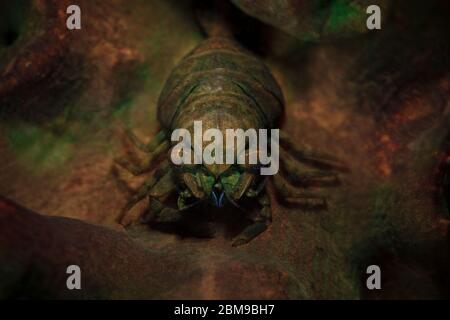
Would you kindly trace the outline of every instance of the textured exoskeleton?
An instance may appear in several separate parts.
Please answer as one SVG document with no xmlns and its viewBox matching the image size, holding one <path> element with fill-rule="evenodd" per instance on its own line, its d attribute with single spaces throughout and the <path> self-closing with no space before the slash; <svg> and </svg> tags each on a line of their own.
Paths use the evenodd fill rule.
<svg viewBox="0 0 450 320">
<path fill-rule="evenodd" d="M 129 131 L 130 139 L 142 150 L 148 152 L 149 157 L 144 164 L 136 165 L 124 159 L 119 159 L 117 163 L 136 175 L 152 170 L 154 162 L 162 154 L 166 155 L 174 145 L 170 140 L 172 130 L 179 128 L 185 128 L 193 134 L 193 121 L 202 121 L 203 129 L 217 128 L 224 132 L 228 129 L 275 129 L 283 112 L 283 97 L 280 88 L 269 70 L 261 60 L 229 38 L 221 37 L 211 37 L 204 41 L 184 58 L 175 68 L 165 84 L 158 102 L 158 118 L 162 129 L 147 146 Z M 240 203 L 252 197 L 259 206 L 259 212 L 247 215 L 253 222 L 242 231 L 233 241 L 233 246 L 246 243 L 265 230 L 271 222 L 270 202 L 266 190 L 267 176 L 260 176 L 258 171 L 251 165 L 223 164 L 173 165 L 169 156 L 166 156 L 149 179 L 139 189 L 126 205 L 119 219 L 133 206 L 144 197 L 149 196 L 150 202 L 148 220 L 159 222 L 177 221 L 183 215 L 184 211 L 200 202 L 207 201 L 216 206 L 233 205 L 242 209 Z M 336 174 L 330 170 L 342 167 L 336 159 L 316 153 L 291 141 L 284 133 L 280 131 L 280 154 L 281 168 L 280 173 L 272 177 L 276 189 L 284 202 L 308 208 L 325 208 L 326 204 L 325 200 L 321 195 L 308 191 L 309 186 L 320 187 L 333 185 L 338 182 Z M 168 194 L 178 192 L 178 203 L 176 209 L 164 204 Z"/>
</svg>

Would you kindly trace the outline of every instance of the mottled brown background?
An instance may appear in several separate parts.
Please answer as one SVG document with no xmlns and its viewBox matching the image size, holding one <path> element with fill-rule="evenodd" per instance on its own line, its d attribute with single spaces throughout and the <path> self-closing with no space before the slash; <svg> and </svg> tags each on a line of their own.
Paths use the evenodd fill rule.
<svg viewBox="0 0 450 320">
<path fill-rule="evenodd" d="M 450 298 L 449 187 L 449 29 L 446 13 L 450 9 L 447 1 L 334 1 L 320 6 L 317 1 L 233 1 L 231 26 L 238 40 L 265 60 L 282 87 L 287 102 L 283 128 L 296 139 L 336 154 L 347 163 L 352 171 L 342 176 L 343 185 L 329 190 L 329 210 L 316 212 L 283 207 L 275 202 L 271 228 L 246 246 L 231 248 L 229 234 L 219 231 L 214 239 L 205 239 L 154 230 L 136 224 L 126 230 L 113 222 L 129 195 L 112 169 L 112 159 L 125 151 L 118 128 L 125 124 L 147 141 L 157 132 L 155 105 L 163 83 L 176 62 L 205 38 L 191 1 L 144 0 L 77 1 L 82 9 L 82 31 L 67 31 L 65 9 L 71 1 L 37 0 L 27 2 L 1 2 L 4 23 L 0 25 L 0 194 L 9 199 L 0 201 L 0 297 L 89 298 L 281 298 L 297 299 L 422 298 Z M 366 31 L 364 8 L 371 2 L 383 7 L 383 30 Z M 365 290 L 365 268 L 372 263 L 382 268 L 382 291 Z M 78 264 L 82 269 L 82 291 L 70 291 L 65 288 L 66 270 L 68 264 Z M 131 221 L 147 206 L 144 200 L 130 215 Z M 118 172 L 132 188 L 140 181 Z"/>
</svg>

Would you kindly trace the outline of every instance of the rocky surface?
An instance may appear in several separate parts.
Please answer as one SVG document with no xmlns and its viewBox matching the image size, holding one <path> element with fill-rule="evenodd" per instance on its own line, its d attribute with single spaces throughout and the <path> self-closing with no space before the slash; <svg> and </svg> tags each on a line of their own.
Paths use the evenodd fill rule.
<svg viewBox="0 0 450 320">
<path fill-rule="evenodd" d="M 284 1 L 287 7 L 278 11 L 282 18 L 272 16 L 271 6 L 258 6 L 256 2 L 235 0 L 235 4 L 253 18 L 232 7 L 233 31 L 242 44 L 263 57 L 281 84 L 286 100 L 286 116 L 282 127 L 296 139 L 336 154 L 349 165 L 351 171 L 342 176 L 342 185 L 329 190 L 329 208 L 325 211 L 308 211 L 282 206 L 272 193 L 274 203 L 273 222 L 269 229 L 248 245 L 232 249 L 229 242 L 239 226 L 246 223 L 235 211 L 226 210 L 209 222 L 217 231 L 214 238 L 197 237 L 184 229 L 154 229 L 135 223 L 125 230 L 114 222 L 130 191 L 142 181 L 112 169 L 112 159 L 126 151 L 118 131 L 121 126 L 130 127 L 146 141 L 158 130 L 155 108 L 157 97 L 165 79 L 176 62 L 204 38 L 191 2 L 167 1 L 81 1 L 83 27 L 81 31 L 67 32 L 63 18 L 66 1 L 35 1 L 22 15 L 18 39 L 0 45 L 0 160 L 0 194 L 4 196 L 0 205 L 0 294 L 4 297 L 115 298 L 350 298 L 441 298 L 450 297 L 448 211 L 449 169 L 449 72 L 448 21 L 438 13 L 448 10 L 447 2 L 435 0 L 416 6 L 407 1 L 395 1 L 397 8 L 383 23 L 383 29 L 374 33 L 342 32 L 337 28 L 315 37 L 315 43 L 301 32 L 318 32 L 313 26 L 279 25 L 280 20 L 315 21 L 320 18 L 315 11 L 292 8 L 293 1 Z M 380 264 L 383 274 L 383 290 L 374 292 L 364 289 L 366 266 Z M 66 266 L 77 263 L 83 271 L 83 290 L 75 292 L 65 289 Z M 144 200 L 128 217 L 131 222 L 148 204 Z M 308 9 L 312 2 L 302 1 Z M 346 34 L 342 39 L 331 36 Z"/>
</svg>

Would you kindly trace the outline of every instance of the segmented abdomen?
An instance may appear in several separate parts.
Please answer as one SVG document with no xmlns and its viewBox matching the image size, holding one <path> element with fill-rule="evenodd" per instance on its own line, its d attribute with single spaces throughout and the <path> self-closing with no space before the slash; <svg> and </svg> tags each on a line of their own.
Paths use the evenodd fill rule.
<svg viewBox="0 0 450 320">
<path fill-rule="evenodd" d="M 215 112 L 219 114 L 224 113 L 233 113 L 242 119 L 248 118 L 247 125 L 241 125 L 242 129 L 250 125 L 265 128 L 271 128 L 275 123 L 283 111 L 283 97 L 280 89 L 268 68 L 259 59 L 230 39 L 224 38 L 209 38 L 203 42 L 183 59 L 173 70 L 162 91 L 158 103 L 158 118 L 163 127 L 167 129 L 172 129 L 186 123 L 187 119 L 200 119 L 207 113 Z"/>
</svg>

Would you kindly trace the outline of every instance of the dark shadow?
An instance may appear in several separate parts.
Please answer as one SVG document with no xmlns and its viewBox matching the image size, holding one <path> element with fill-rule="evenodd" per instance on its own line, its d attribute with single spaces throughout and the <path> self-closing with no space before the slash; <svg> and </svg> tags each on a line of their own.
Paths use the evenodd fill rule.
<svg viewBox="0 0 450 320">
<path fill-rule="evenodd" d="M 16 0 L 14 1 L 0 1 L 0 47 L 8 47 L 14 44 L 19 38 L 24 28 L 24 25 L 26 21 L 26 17 L 30 3 L 30 1 L 22 0 Z"/>
<path fill-rule="evenodd" d="M 230 240 L 237 235 L 252 223 L 248 218 L 246 213 L 228 203 L 222 208 L 217 208 L 209 203 L 203 203 L 183 212 L 183 218 L 176 222 L 164 223 L 152 222 L 148 223 L 149 228 L 164 233 L 174 234 L 183 239 L 186 238 L 212 238 L 220 234 Z M 250 207 L 249 211 L 257 209 L 251 202 L 247 200 L 242 202 L 242 206 Z"/>
<path fill-rule="evenodd" d="M 450 132 L 444 140 L 446 144 L 439 149 L 444 150 L 442 154 L 442 158 L 438 166 L 435 178 L 436 184 L 436 190 L 435 199 L 438 206 L 442 208 L 446 215 L 446 217 L 450 219 Z"/>
</svg>

